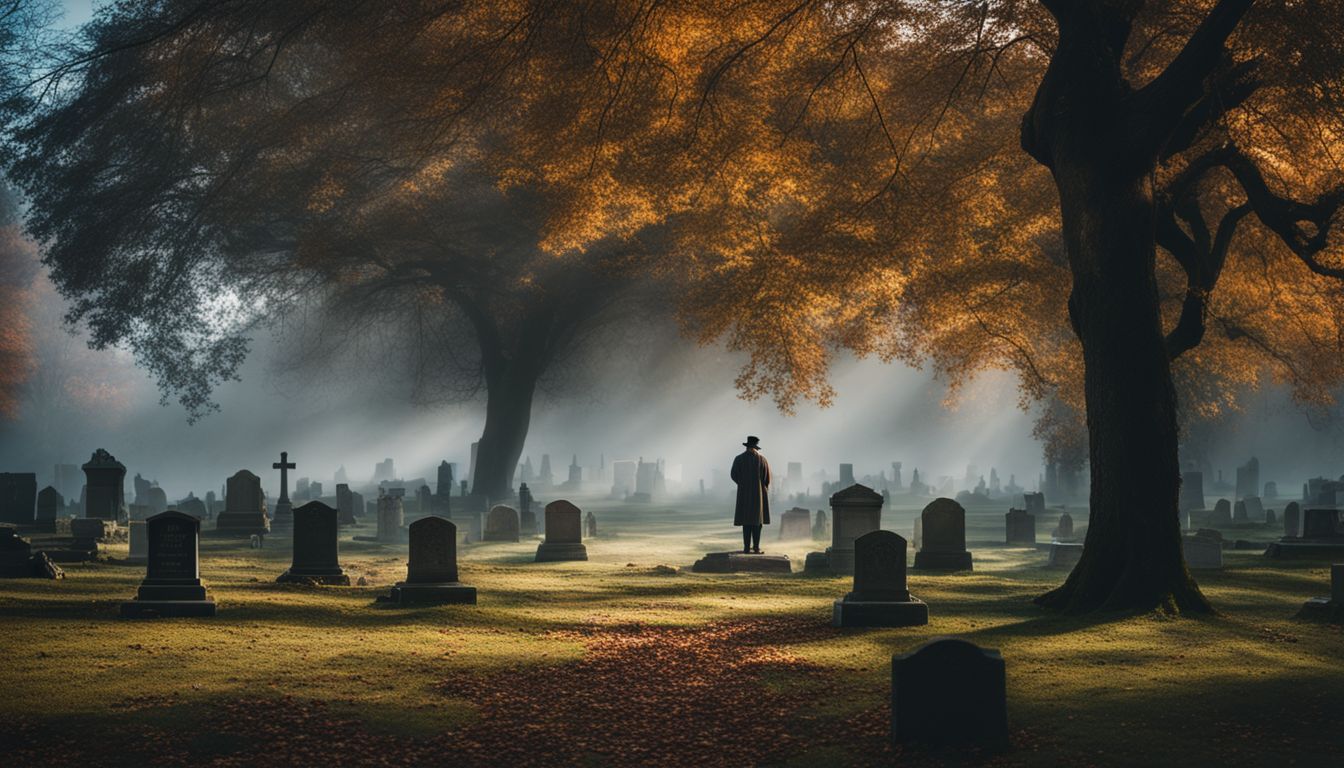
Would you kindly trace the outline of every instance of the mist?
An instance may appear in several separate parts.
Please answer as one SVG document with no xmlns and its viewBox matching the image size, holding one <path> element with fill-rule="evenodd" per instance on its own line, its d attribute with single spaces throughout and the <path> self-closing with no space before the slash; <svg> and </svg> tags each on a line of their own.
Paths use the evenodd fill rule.
<svg viewBox="0 0 1344 768">
<path fill-rule="evenodd" d="M 744 402 L 733 385 L 743 360 L 717 347 L 696 347 L 665 326 L 628 328 L 538 394 L 523 455 L 537 467 L 546 453 L 558 477 L 575 457 L 589 479 L 599 464 L 625 459 L 664 460 L 671 491 L 697 492 L 700 480 L 713 490 L 716 471 L 724 474 L 747 434 L 760 436 L 764 452 L 782 473 L 786 462 L 799 461 L 814 495 L 818 470 L 835 481 L 839 462 L 853 463 L 857 478 L 891 472 L 891 462 L 901 462 L 905 481 L 916 468 L 927 483 L 951 477 L 960 491 L 969 464 L 986 478 L 993 467 L 1006 486 L 1011 478 L 1027 490 L 1037 489 L 1043 447 L 1031 436 L 1034 413 L 1020 409 L 1014 377 L 993 371 L 978 376 L 949 403 L 945 383 L 930 372 L 868 359 L 841 358 L 831 373 L 837 396 L 831 408 L 804 402 L 789 416 L 767 400 Z M 284 450 L 298 466 L 292 475 L 324 483 L 329 494 L 334 473 L 341 467 L 354 484 L 371 480 L 375 463 L 392 457 L 398 478 L 435 480 L 435 468 L 442 459 L 456 464 L 461 479 L 484 422 L 484 394 L 458 402 L 424 403 L 409 395 L 414 385 L 397 364 L 354 345 L 332 358 L 295 364 L 302 338 L 262 332 L 237 380 L 225 382 L 214 395 L 219 410 L 192 424 L 176 402 L 163 403 L 157 387 L 126 350 L 89 351 L 81 334 L 71 334 L 60 320 L 65 304 L 40 274 L 36 282 L 35 353 L 38 373 L 26 389 L 19 417 L 4 427 L 0 458 L 11 471 L 36 471 L 41 486 L 53 482 L 55 463 L 82 464 L 96 448 L 106 448 L 128 467 L 128 482 L 136 473 L 160 483 L 171 500 L 219 489 L 227 477 L 243 467 L 259 474 L 270 497 L 279 495 L 279 474 L 269 467 Z M 1207 460 L 1228 482 L 1251 455 L 1260 457 L 1262 477 L 1289 494 L 1309 476 L 1337 476 L 1344 431 L 1331 415 L 1312 423 L 1284 392 L 1270 387 L 1248 398 L 1246 410 L 1212 425 Z"/>
</svg>

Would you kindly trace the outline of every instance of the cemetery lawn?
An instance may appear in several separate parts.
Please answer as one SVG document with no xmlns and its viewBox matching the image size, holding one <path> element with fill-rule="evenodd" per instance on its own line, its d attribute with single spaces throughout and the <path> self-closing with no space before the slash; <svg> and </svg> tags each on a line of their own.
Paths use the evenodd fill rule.
<svg viewBox="0 0 1344 768">
<path fill-rule="evenodd" d="M 374 602 L 404 575 L 405 548 L 341 540 L 342 563 L 360 588 L 303 587 L 273 583 L 288 561 L 288 540 L 273 535 L 261 551 L 210 538 L 202 540 L 202 575 L 220 608 L 216 618 L 135 621 L 115 619 L 118 604 L 133 595 L 144 569 L 114 562 L 69 566 L 65 581 L 0 580 L 0 718 L 6 723 L 3 765 L 593 765 L 944 765 L 1337 765 L 1344 743 L 1344 631 L 1291 618 L 1305 598 L 1328 592 L 1328 563 L 1272 563 L 1255 552 L 1227 551 L 1224 570 L 1197 574 L 1221 616 L 1176 619 L 1157 615 L 1078 619 L 1045 614 L 1029 602 L 1064 575 L 1044 568 L 1044 552 L 988 544 L 1002 525 L 1002 510 L 969 513 L 976 571 L 952 576 L 910 572 L 910 591 L 930 605 L 930 625 L 885 631 L 830 628 L 831 602 L 849 590 L 848 579 L 690 574 L 688 565 L 703 552 L 730 549 L 737 534 L 716 510 L 617 509 L 594 501 L 603 534 L 588 541 L 589 562 L 533 564 L 536 541 L 468 546 L 460 552 L 462 581 L 479 589 L 479 605 L 405 609 Z M 887 745 L 890 656 L 947 634 L 1001 650 L 1006 662 L 1012 748 L 999 756 Z M 789 553 L 798 569 L 811 542 L 778 544 L 767 529 L 766 551 Z M 909 509 L 883 516 L 888 529 L 909 532 Z"/>
</svg>

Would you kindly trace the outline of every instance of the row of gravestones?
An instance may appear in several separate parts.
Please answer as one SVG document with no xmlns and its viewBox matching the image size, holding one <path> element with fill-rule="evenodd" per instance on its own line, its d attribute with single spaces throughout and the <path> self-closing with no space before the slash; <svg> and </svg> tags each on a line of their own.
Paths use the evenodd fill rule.
<svg viewBox="0 0 1344 768">
<path fill-rule="evenodd" d="M 122 604 L 121 615 L 128 617 L 165 616 L 210 616 L 215 614 L 215 603 L 207 594 L 199 573 L 200 519 L 171 510 L 145 521 L 146 574 L 135 599 Z M 397 584 L 387 599 L 399 603 L 476 603 L 476 589 L 458 582 L 457 561 L 457 531 L 454 522 L 438 516 L 426 516 L 408 525 L 409 554 L 407 579 Z M 315 500 L 293 510 L 292 566 L 276 580 L 280 582 L 349 586 L 349 578 L 340 565 L 338 551 L 339 525 L 337 509 Z M 537 549 L 536 562 L 587 560 L 586 548 L 582 542 L 581 510 L 564 499 L 548 504 L 545 511 L 546 538 Z"/>
</svg>

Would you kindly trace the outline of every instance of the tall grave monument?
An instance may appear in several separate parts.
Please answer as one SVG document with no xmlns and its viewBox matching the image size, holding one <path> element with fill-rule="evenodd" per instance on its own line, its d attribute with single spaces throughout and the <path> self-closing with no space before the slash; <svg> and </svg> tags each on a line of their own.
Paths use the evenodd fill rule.
<svg viewBox="0 0 1344 768">
<path fill-rule="evenodd" d="M 279 462 L 273 463 L 272 468 L 280 471 L 281 484 L 280 489 L 280 495 L 275 507 L 272 517 L 273 525 L 280 528 L 290 528 L 293 523 L 293 509 L 288 492 L 288 479 L 287 474 L 289 469 L 296 469 L 296 464 L 288 461 L 288 453 L 282 451 Z"/>
</svg>

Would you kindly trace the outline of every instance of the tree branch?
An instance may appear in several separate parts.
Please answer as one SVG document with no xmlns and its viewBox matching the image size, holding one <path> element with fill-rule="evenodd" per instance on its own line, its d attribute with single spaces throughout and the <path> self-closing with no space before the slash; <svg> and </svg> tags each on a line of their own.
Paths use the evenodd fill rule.
<svg viewBox="0 0 1344 768">
<path fill-rule="evenodd" d="M 1136 135 L 1140 146 L 1156 155 L 1173 136 L 1184 115 L 1196 105 L 1205 94 L 1205 82 L 1223 58 L 1227 40 L 1251 6 L 1253 0 L 1219 0 L 1170 64 L 1156 78 L 1134 94 L 1132 114 L 1146 118 Z"/>
</svg>

